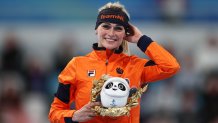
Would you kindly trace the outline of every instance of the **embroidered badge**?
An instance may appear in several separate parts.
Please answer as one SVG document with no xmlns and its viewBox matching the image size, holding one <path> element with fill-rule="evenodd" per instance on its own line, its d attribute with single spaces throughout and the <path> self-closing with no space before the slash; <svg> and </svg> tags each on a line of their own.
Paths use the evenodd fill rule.
<svg viewBox="0 0 218 123">
<path fill-rule="evenodd" d="M 88 70 L 88 73 L 87 73 L 89 77 L 94 77 L 96 73 L 96 71 L 94 70 Z"/>
<path fill-rule="evenodd" d="M 119 74 L 123 74 L 123 69 L 122 69 L 118 67 L 117 69 L 116 67 L 116 72 Z"/>
</svg>

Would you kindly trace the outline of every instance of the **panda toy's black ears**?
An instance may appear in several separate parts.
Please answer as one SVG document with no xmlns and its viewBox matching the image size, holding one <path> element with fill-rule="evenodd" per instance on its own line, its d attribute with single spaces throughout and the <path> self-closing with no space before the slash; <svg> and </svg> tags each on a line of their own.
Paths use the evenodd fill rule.
<svg viewBox="0 0 218 123">
<path fill-rule="evenodd" d="M 129 96 L 127 97 L 130 97 L 136 93 L 137 92 L 137 88 L 133 87 L 135 88 L 131 88 L 129 92 Z"/>
<path fill-rule="evenodd" d="M 130 83 L 130 82 L 128 78 L 125 78 L 125 80 L 126 80 L 129 85 Z"/>
</svg>

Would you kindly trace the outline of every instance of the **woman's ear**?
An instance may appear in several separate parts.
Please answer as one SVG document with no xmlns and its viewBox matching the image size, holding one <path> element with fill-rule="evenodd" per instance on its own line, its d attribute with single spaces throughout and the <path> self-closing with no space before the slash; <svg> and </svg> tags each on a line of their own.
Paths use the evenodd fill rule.
<svg viewBox="0 0 218 123">
<path fill-rule="evenodd" d="M 96 29 L 95 32 L 96 36 L 98 34 Z"/>
</svg>

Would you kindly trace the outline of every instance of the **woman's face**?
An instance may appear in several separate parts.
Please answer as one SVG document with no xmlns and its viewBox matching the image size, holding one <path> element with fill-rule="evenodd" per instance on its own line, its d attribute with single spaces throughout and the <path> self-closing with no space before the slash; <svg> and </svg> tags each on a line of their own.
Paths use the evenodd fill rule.
<svg viewBox="0 0 218 123">
<path fill-rule="evenodd" d="M 105 47 L 106 49 L 110 49 L 110 50 L 119 48 L 120 44 L 121 45 L 124 38 L 126 36 L 124 27 L 120 25 L 112 23 L 107 23 L 107 22 L 105 23 L 101 23 L 96 30 L 98 39 L 98 46 L 101 47 Z"/>
</svg>

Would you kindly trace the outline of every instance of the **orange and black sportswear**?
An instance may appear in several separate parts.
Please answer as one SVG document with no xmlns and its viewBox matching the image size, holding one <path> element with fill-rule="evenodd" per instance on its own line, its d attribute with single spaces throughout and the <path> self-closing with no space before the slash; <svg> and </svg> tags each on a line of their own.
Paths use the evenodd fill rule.
<svg viewBox="0 0 218 123">
<path fill-rule="evenodd" d="M 91 89 L 93 84 L 93 80 L 98 80 L 103 74 L 107 74 L 111 76 L 117 77 L 128 78 L 130 81 L 130 87 L 140 87 L 144 83 L 152 82 L 170 77 L 176 73 L 180 68 L 180 67 L 177 61 L 173 56 L 157 43 L 153 41 L 148 37 L 144 35 L 139 40 L 137 44 L 140 49 L 150 58 L 150 60 L 138 57 L 134 55 L 130 56 L 122 53 L 122 46 L 117 50 L 113 52 L 104 48 L 97 46 L 97 43 L 92 45 L 94 50 L 85 56 L 74 57 L 68 64 L 64 70 L 60 74 L 58 78 L 59 80 L 59 85 L 57 93 L 55 95 L 53 103 L 51 105 L 49 116 L 50 121 L 53 123 L 72 123 L 71 119 L 75 111 L 81 108 L 90 101 Z M 93 119 L 86 122 L 87 123 L 139 123 L 140 111 L 140 105 L 131 109 L 130 116 L 123 116 L 114 118 L 98 116 L 94 117 Z M 70 106 L 75 101 L 75 109 L 71 109 Z"/>
</svg>

